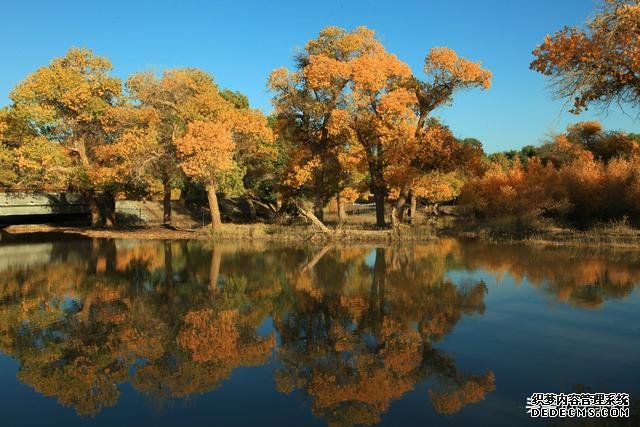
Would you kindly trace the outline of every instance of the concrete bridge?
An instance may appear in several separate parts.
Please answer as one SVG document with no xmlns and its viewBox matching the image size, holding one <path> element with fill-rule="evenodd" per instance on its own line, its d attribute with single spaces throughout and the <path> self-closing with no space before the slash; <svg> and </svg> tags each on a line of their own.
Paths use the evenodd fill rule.
<svg viewBox="0 0 640 427">
<path fill-rule="evenodd" d="M 0 218 L 5 217 L 35 216 L 38 215 L 80 215 L 89 214 L 90 210 L 87 202 L 84 196 L 79 193 L 37 193 L 17 192 L 15 193 L 0 193 Z"/>
<path fill-rule="evenodd" d="M 49 192 L 32 193 L 26 192 L 0 192 L 0 226 L 14 224 L 31 224 L 61 222 L 89 222 L 90 209 L 86 199 L 81 193 Z M 131 224 L 161 224 L 163 220 L 163 208 L 161 202 L 151 201 L 116 200 L 116 213 L 121 219 Z M 194 219 L 188 211 L 181 204 L 174 204 L 172 224 L 190 228 L 205 221 L 199 217 Z M 104 209 L 104 200 L 98 195 L 97 200 L 100 210 Z"/>
</svg>

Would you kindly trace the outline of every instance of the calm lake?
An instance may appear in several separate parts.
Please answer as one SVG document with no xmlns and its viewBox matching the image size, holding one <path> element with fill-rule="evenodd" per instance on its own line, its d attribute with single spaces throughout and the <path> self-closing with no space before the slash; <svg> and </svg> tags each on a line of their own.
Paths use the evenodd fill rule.
<svg viewBox="0 0 640 427">
<path fill-rule="evenodd" d="M 142 241 L 47 237 L 0 243 L 0 418 L 2 426 L 99 426 L 330 425 L 467 426 L 576 425 L 576 420 L 535 419 L 526 414 L 526 398 L 535 392 L 623 392 L 632 395 L 632 414 L 640 394 L 640 251 L 625 251 L 485 244 L 445 239 L 423 244 L 381 247 L 372 245 L 284 246 L 269 244 L 214 244 L 195 241 Z M 638 422 L 626 418 L 618 426 Z"/>
</svg>

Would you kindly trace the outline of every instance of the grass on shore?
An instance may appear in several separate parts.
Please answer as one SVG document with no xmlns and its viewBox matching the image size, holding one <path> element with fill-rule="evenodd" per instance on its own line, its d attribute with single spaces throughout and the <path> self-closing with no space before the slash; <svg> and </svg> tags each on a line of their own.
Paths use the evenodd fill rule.
<svg viewBox="0 0 640 427">
<path fill-rule="evenodd" d="M 290 240 L 312 240 L 371 241 L 410 240 L 428 240 L 437 237 L 430 226 L 403 227 L 394 229 L 378 229 L 370 226 L 358 227 L 356 222 L 348 224 L 334 225 L 328 222 L 331 232 L 325 233 L 312 225 L 297 224 L 291 225 L 261 224 L 234 224 L 224 223 L 218 230 L 206 226 L 202 232 L 214 239 L 243 239 Z"/>
<path fill-rule="evenodd" d="M 325 215 L 324 222 L 331 230 L 328 234 L 299 218 L 286 225 L 257 223 L 249 224 L 224 223 L 220 229 L 214 230 L 208 226 L 193 230 L 172 230 L 157 226 L 119 227 L 115 229 L 100 229 L 78 226 L 44 225 L 16 225 L 8 227 L 3 233 L 13 235 L 67 233 L 99 238 L 164 239 L 236 240 L 249 241 L 298 241 L 366 242 L 381 243 L 394 241 L 405 242 L 427 241 L 442 236 L 473 239 L 490 242 L 544 244 L 579 246 L 606 246 L 640 248 L 640 230 L 631 226 L 628 220 L 595 224 L 585 229 L 578 229 L 566 224 L 559 224 L 549 219 L 505 217 L 488 221 L 480 221 L 467 217 L 445 216 L 435 217 L 420 217 L 414 225 L 395 228 L 376 228 L 374 214 L 367 214 L 348 216 L 345 221 L 339 222 L 336 216 L 329 213 Z"/>
<path fill-rule="evenodd" d="M 618 221 L 602 222 L 596 222 L 580 228 L 572 224 L 560 223 L 548 218 L 521 218 L 504 216 L 505 217 L 482 221 L 468 218 L 447 219 L 440 222 L 437 228 L 440 234 L 492 242 L 517 242 L 582 246 L 595 246 L 599 245 L 633 247 L 640 248 L 640 229 L 633 227 L 626 218 Z"/>
</svg>

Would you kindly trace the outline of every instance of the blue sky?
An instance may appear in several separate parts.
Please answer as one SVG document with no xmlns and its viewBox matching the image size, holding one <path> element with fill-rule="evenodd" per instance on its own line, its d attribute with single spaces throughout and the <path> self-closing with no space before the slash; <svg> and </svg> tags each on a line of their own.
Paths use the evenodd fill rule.
<svg viewBox="0 0 640 427">
<path fill-rule="evenodd" d="M 563 102 L 552 102 L 544 77 L 528 69 L 532 49 L 547 35 L 567 25 L 578 25 L 592 14 L 597 3 L 593 0 L 554 0 L 522 1 L 507 0 L 407 1 L 234 1 L 157 0 L 151 1 L 31 1 L 3 0 L 0 21 L 0 105 L 9 104 L 7 93 L 25 76 L 73 46 L 88 47 L 112 60 L 115 75 L 122 77 L 139 70 L 151 69 L 160 72 L 165 68 L 191 66 L 201 68 L 214 75 L 220 86 L 247 93 L 252 106 L 271 111 L 270 96 L 265 87 L 267 76 L 276 67 L 292 65 L 292 55 L 325 26 L 335 25 L 350 29 L 362 24 L 376 30 L 386 47 L 410 65 L 419 76 L 424 57 L 431 46 L 449 46 L 468 59 L 479 60 L 494 73 L 493 88 L 484 92 L 477 90 L 459 93 L 452 105 L 436 110 L 436 114 L 460 137 L 478 137 L 489 152 L 539 143 L 549 132 L 563 130 L 567 123 L 594 118 L 601 119 L 606 128 L 640 132 L 640 122 L 617 110 L 599 116 L 597 111 L 575 116 L 563 110 Z"/>
</svg>

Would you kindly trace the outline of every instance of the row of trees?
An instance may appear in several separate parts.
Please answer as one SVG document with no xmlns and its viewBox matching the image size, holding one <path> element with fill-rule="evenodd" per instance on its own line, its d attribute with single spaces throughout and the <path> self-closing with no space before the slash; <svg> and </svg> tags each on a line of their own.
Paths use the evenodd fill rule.
<svg viewBox="0 0 640 427">
<path fill-rule="evenodd" d="M 96 193 L 103 193 L 107 201 L 106 226 L 115 223 L 115 195 L 122 192 L 139 195 L 149 194 L 159 186 L 164 198 L 164 221 L 169 224 L 171 217 L 171 189 L 185 176 L 203 185 L 207 190 L 214 225 L 221 224 L 216 195 L 219 183 L 229 188 L 241 186 L 244 170 L 253 159 L 273 155 L 270 145 L 273 139 L 266 117 L 259 111 L 249 109 L 247 98 L 236 92 L 219 89 L 210 75 L 198 69 L 168 69 L 160 77 L 148 72 L 136 73 L 123 82 L 109 74 L 112 68 L 110 61 L 85 49 L 72 48 L 62 57 L 39 69 L 16 86 L 10 94 L 11 106 L 0 111 L 0 161 L 2 168 L 1 179 L 4 186 L 33 189 L 75 189 L 84 193 L 91 205 L 93 224 L 100 222 Z"/>
<path fill-rule="evenodd" d="M 615 214 L 607 211 L 611 199 L 583 212 L 580 200 L 570 200 L 570 210 L 606 218 L 636 212 L 637 139 L 623 133 L 605 133 L 593 123 L 577 125 L 555 143 L 486 157 L 478 140 L 460 140 L 433 116 L 434 109 L 449 104 L 457 91 L 474 88 L 489 89 L 492 73 L 443 46 L 429 50 L 420 77 L 381 44 L 372 30 L 361 26 L 352 31 L 328 26 L 295 57 L 295 69 L 278 68 L 269 75 L 268 87 L 273 94 L 274 113 L 268 119 L 249 107 L 248 99 L 238 92 L 219 89 L 209 74 L 195 69 L 166 70 L 161 77 L 147 72 L 133 74 L 124 82 L 110 75 L 111 62 L 85 49 L 74 49 L 27 77 L 10 94 L 12 105 L 0 111 L 0 186 L 36 189 L 78 189 L 93 202 L 94 223 L 99 222 L 95 193 L 102 192 L 108 201 L 106 225 L 114 223 L 114 202 L 116 194 L 164 194 L 165 224 L 171 221 L 171 189 L 194 183 L 206 189 L 214 227 L 221 223 L 216 194 L 248 194 L 287 206 L 295 205 L 302 214 L 322 221 L 323 207 L 331 200 L 337 200 L 339 216 L 344 216 L 344 202 L 361 198 L 375 200 L 377 226 L 386 225 L 385 203 L 395 201 L 390 220 L 411 220 L 418 198 L 435 200 L 467 193 L 468 205 L 483 216 L 520 209 L 505 204 L 535 204 L 538 210 L 548 210 L 566 198 L 554 196 L 562 186 L 571 198 L 576 191 L 594 192 L 596 187 L 579 190 L 572 184 L 555 184 L 553 174 L 570 175 L 568 169 L 599 168 L 598 174 L 616 174 L 618 170 L 629 170 L 624 177 L 612 178 L 613 192 L 631 200 Z M 637 35 L 640 31 L 640 5 L 638 0 L 605 0 L 599 13 L 582 28 L 566 28 L 547 38 L 535 50 L 531 68 L 551 78 L 556 96 L 568 100 L 577 114 L 592 104 L 608 107 L 613 102 L 636 106 L 640 95 L 640 67 Z M 551 177 L 545 185 L 525 180 L 519 184 L 499 175 L 539 175 L 538 168 Z M 534 188 L 542 191 L 554 201 L 541 200 Z M 515 156 L 522 162 L 504 167 Z M 539 159 L 524 167 L 533 156 Z M 565 154 L 583 149 L 583 154 Z M 585 181 L 566 177 L 563 181 Z"/>
<path fill-rule="evenodd" d="M 598 220 L 614 220 L 628 217 L 637 222 L 640 218 L 640 141 L 637 135 L 620 132 L 606 132 L 598 122 L 583 122 L 569 127 L 564 134 L 557 135 L 539 147 L 528 146 L 517 152 L 499 153 L 489 157 L 490 163 L 485 173 L 469 181 L 463 191 L 462 200 L 476 213 L 484 217 L 513 216 L 519 221 L 543 214 L 583 222 Z M 640 45 L 638 37 L 640 33 L 640 0 L 604 0 L 596 15 L 580 27 L 566 27 L 545 39 L 533 52 L 534 58 L 529 68 L 549 77 L 554 96 L 567 102 L 571 112 L 578 114 L 593 105 L 606 111 L 612 104 L 637 108 L 640 97 Z"/>
<path fill-rule="evenodd" d="M 267 84 L 273 92 L 275 111 L 270 122 L 259 111 L 250 109 L 246 97 L 237 92 L 219 89 L 209 74 L 196 69 L 172 69 L 158 76 L 148 72 L 135 73 L 123 82 L 110 75 L 112 63 L 86 49 L 73 49 L 30 75 L 9 93 L 12 104 L 0 112 L 0 183 L 5 187 L 37 189 L 78 189 L 91 201 L 94 225 L 100 221 L 95 194 L 103 193 L 107 200 L 106 225 L 113 225 L 115 197 L 120 193 L 139 195 L 163 192 L 166 224 L 171 221 L 171 189 L 188 180 L 206 187 L 214 227 L 221 223 L 216 193 L 251 192 L 260 197 L 279 198 L 302 209 L 307 200 L 313 201 L 316 216 L 322 219 L 322 209 L 332 197 L 342 202 L 370 193 L 375 197 L 378 225 L 385 226 L 385 201 L 390 194 L 398 194 L 400 216 L 407 201 L 432 190 L 430 173 L 450 173 L 478 153 L 479 146 L 461 144 L 448 128 L 429 116 L 435 108 L 451 101 L 452 94 L 459 89 L 490 86 L 491 73 L 445 48 L 433 48 L 424 60 L 425 80 L 415 77 L 408 66 L 386 50 L 371 31 L 363 26 L 352 31 L 331 27 L 322 30 L 296 58 L 296 70 L 279 69 L 272 73 Z"/>
</svg>

